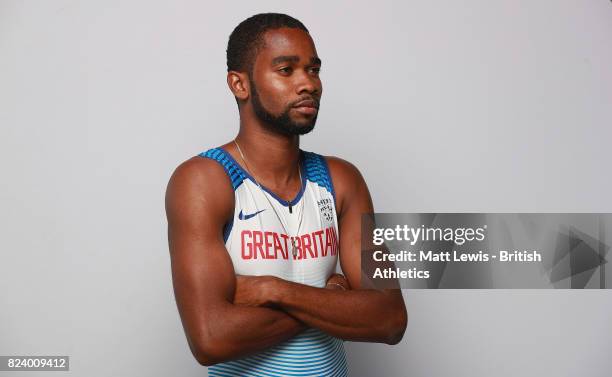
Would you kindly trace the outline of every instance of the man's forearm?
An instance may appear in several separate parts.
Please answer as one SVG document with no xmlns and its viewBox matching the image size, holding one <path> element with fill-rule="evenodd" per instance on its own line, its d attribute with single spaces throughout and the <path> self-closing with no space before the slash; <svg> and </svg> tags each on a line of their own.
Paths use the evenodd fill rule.
<svg viewBox="0 0 612 377">
<path fill-rule="evenodd" d="M 357 290 L 341 290 L 317 288 L 280 279 L 274 282 L 275 293 L 271 299 L 271 303 L 278 306 L 291 315 L 309 326 L 318 328 L 334 336 L 347 340 L 378 342 L 394 344 L 401 338 L 406 327 L 407 315 L 401 297 L 397 291 Z"/>
<path fill-rule="evenodd" d="M 250 307 L 232 304 L 228 304 L 215 311 L 214 318 L 209 317 L 208 321 L 210 324 L 206 326 L 202 332 L 202 338 L 198 346 L 196 358 L 202 363 L 208 365 L 239 358 L 267 349 L 294 336 L 306 328 L 302 322 L 282 311 L 264 307 Z"/>
</svg>

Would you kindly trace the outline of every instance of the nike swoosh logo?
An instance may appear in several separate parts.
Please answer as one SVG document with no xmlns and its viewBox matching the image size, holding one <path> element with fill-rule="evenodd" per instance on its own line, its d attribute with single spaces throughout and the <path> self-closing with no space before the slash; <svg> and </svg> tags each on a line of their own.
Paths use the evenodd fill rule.
<svg viewBox="0 0 612 377">
<path fill-rule="evenodd" d="M 266 209 L 263 209 L 251 214 L 243 214 L 241 209 L 238 217 L 239 217 L 240 220 L 246 220 L 251 218 L 264 211 Z"/>
</svg>

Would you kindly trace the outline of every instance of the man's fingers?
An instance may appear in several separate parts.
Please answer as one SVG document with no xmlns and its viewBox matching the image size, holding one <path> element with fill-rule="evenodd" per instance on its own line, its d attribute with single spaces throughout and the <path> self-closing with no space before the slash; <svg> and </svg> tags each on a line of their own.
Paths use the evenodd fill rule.
<svg viewBox="0 0 612 377">
<path fill-rule="evenodd" d="M 335 273 L 330 276 L 326 283 L 326 286 L 340 286 L 339 289 L 350 289 L 350 286 L 347 280 L 342 274 Z"/>
</svg>

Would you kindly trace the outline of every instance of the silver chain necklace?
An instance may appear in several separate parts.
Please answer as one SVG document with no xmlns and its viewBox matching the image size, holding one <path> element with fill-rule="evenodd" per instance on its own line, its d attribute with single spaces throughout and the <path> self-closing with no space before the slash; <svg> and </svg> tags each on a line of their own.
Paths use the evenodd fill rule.
<svg viewBox="0 0 612 377">
<path fill-rule="evenodd" d="M 245 157 L 236 139 L 233 139 L 234 142 L 238 150 L 242 160 L 247 170 L 251 176 L 270 205 L 273 211 L 276 215 L 281 225 L 285 231 L 287 235 L 291 236 L 288 228 L 270 200 L 266 194 L 258 180 L 255 176 L 252 171 L 249 167 Z M 304 200 L 302 200 L 299 217 L 298 227 L 295 235 L 291 238 L 292 254 L 295 260 L 297 254 L 296 239 L 300 231 L 303 219 L 304 211 Z M 300 193 L 303 189 L 303 185 L 301 172 L 300 167 L 298 161 L 298 172 L 300 180 Z M 290 213 L 291 211 L 291 206 L 289 201 L 287 201 L 290 207 Z"/>
</svg>

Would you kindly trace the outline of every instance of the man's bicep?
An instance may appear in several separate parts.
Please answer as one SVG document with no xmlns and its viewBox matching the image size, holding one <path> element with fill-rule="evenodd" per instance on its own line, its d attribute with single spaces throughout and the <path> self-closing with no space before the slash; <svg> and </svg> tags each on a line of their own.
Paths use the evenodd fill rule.
<svg viewBox="0 0 612 377">
<path fill-rule="evenodd" d="M 217 302 L 232 302 L 235 286 L 235 275 L 232 263 L 224 245 L 219 239 L 202 235 L 196 235 L 184 229 L 177 229 L 171 230 L 169 224 L 169 233 L 173 283 L 179 306 L 183 306 L 187 303 L 201 307 L 207 304 L 213 305 Z"/>
<path fill-rule="evenodd" d="M 198 160 L 190 161 L 177 168 L 170 181 L 166 196 L 166 209 L 168 221 L 168 235 L 171 258 L 173 284 L 178 308 L 186 331 L 191 341 L 201 338 L 206 329 L 206 323 L 214 322 L 220 308 L 232 302 L 235 286 L 235 276 L 232 263 L 223 243 L 222 228 L 230 210 L 228 206 L 233 206 L 233 198 L 226 194 L 231 191 L 231 187 L 222 187 L 230 184 L 219 176 L 224 172 L 214 171 L 214 166 Z"/>
<path fill-rule="evenodd" d="M 332 173 L 338 200 L 340 204 L 339 222 L 340 263 L 342 270 L 352 289 L 357 289 L 361 287 L 361 220 L 362 214 L 373 213 L 373 206 L 371 196 L 364 178 L 355 166 L 343 160 L 336 159 L 329 162 Z"/>
<path fill-rule="evenodd" d="M 205 342 L 210 333 L 210 324 L 219 323 L 225 309 L 231 304 L 235 288 L 235 277 L 232 264 L 223 247 L 205 242 L 194 241 L 189 248 L 178 247 L 173 250 L 172 265 L 172 277 L 175 296 L 180 316 L 190 343 L 198 342 Z"/>
</svg>

